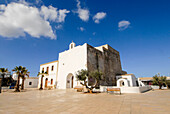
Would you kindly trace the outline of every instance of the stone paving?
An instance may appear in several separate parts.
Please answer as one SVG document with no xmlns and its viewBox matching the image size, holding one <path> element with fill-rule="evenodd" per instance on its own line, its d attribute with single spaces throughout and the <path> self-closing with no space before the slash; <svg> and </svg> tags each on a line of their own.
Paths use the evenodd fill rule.
<svg viewBox="0 0 170 114">
<path fill-rule="evenodd" d="M 139 94 L 121 94 L 123 95 L 113 94 L 102 93 L 94 94 L 85 94 L 80 92 L 76 92 L 76 91 L 72 89 L 62 90 L 44 90 L 40 91 L 37 89 L 28 89 L 24 92 L 22 92 L 16 93 L 11 91 L 3 92 L 0 95 L 0 114 L 4 114 L 5 113 L 9 114 L 18 113 L 16 114 L 25 113 L 33 114 L 40 113 L 44 113 L 67 114 L 120 114 L 149 114 L 153 113 L 158 114 L 170 114 L 170 90 L 157 90 Z"/>
</svg>

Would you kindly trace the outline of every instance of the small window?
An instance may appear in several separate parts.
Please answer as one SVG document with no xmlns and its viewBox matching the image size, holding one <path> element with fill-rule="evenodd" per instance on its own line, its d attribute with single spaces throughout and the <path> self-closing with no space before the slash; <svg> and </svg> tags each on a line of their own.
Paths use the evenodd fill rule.
<svg viewBox="0 0 170 114">
<path fill-rule="evenodd" d="M 29 85 L 32 85 L 32 82 L 29 82 Z"/>
<path fill-rule="evenodd" d="M 52 66 L 51 71 L 55 70 L 54 69 L 54 66 Z"/>
<path fill-rule="evenodd" d="M 42 68 L 42 72 L 44 72 L 44 68 Z"/>
</svg>

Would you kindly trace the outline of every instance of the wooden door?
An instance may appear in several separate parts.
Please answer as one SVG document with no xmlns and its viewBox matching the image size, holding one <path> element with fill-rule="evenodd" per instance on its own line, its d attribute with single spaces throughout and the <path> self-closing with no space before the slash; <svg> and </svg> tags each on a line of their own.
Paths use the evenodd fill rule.
<svg viewBox="0 0 170 114">
<path fill-rule="evenodd" d="M 74 77 L 72 75 L 72 83 L 71 88 L 73 88 L 73 81 Z"/>
<path fill-rule="evenodd" d="M 45 87 L 47 87 L 48 81 L 48 79 L 46 77 L 45 83 Z"/>
</svg>

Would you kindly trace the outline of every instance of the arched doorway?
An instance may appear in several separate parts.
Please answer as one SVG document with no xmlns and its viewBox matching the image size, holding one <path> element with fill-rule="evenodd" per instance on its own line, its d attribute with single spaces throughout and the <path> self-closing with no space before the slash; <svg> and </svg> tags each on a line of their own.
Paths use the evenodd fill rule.
<svg viewBox="0 0 170 114">
<path fill-rule="evenodd" d="M 120 87 L 121 87 L 125 85 L 123 80 L 121 80 L 120 83 Z"/>
<path fill-rule="evenodd" d="M 117 86 L 119 87 L 123 87 L 126 86 L 124 87 L 129 87 L 128 80 L 126 79 L 120 78 L 122 79 L 118 79 L 117 82 Z"/>
<path fill-rule="evenodd" d="M 74 81 L 74 77 L 72 73 L 70 73 L 67 75 L 66 84 L 66 88 L 73 88 Z"/>
</svg>

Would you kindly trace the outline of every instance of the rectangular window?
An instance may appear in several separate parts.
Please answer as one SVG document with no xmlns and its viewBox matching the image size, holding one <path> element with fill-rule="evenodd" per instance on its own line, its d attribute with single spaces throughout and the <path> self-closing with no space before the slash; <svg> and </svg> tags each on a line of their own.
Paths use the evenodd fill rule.
<svg viewBox="0 0 170 114">
<path fill-rule="evenodd" d="M 32 85 L 32 82 L 29 82 L 29 85 Z"/>
<path fill-rule="evenodd" d="M 51 71 L 55 70 L 54 69 L 54 66 L 52 66 Z"/>
<path fill-rule="evenodd" d="M 42 73 L 44 73 L 44 68 L 42 68 Z"/>
</svg>

